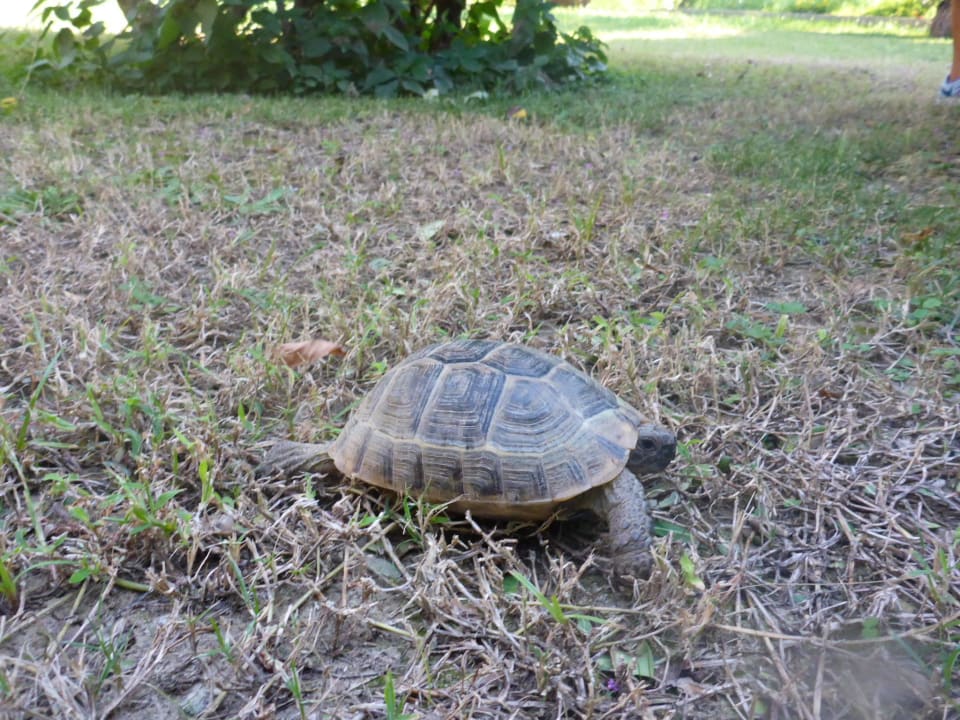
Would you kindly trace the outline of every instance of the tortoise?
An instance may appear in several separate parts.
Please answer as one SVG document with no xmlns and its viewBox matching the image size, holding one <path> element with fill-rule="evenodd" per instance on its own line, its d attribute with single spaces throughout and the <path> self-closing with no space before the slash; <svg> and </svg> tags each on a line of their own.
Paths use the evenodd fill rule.
<svg viewBox="0 0 960 720">
<path fill-rule="evenodd" d="M 268 450 L 257 472 L 262 475 L 308 469 L 336 470 L 345 476 L 433 503 L 448 503 L 451 510 L 484 518 L 544 520 L 562 508 L 590 509 L 607 520 L 614 569 L 620 575 L 640 578 L 649 574 L 651 525 L 643 488 L 636 475 L 663 470 L 675 456 L 676 440 L 672 432 L 645 419 L 638 411 L 590 377 L 559 358 L 522 345 L 482 340 L 460 340 L 426 347 L 389 370 L 354 411 L 336 441 L 326 445 L 279 441 Z"/>
</svg>

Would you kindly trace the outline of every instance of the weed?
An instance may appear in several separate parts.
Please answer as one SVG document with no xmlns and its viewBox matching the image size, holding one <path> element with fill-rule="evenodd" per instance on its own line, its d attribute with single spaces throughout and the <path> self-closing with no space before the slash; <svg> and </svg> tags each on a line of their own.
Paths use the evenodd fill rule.
<svg viewBox="0 0 960 720">
<path fill-rule="evenodd" d="M 304 701 L 303 690 L 296 665 L 291 663 L 289 667 L 289 676 L 286 682 L 287 689 L 290 691 L 294 698 L 301 720 L 306 720 L 308 715 Z M 389 705 L 388 707 L 388 717 L 389 715 Z"/>
<path fill-rule="evenodd" d="M 534 596 L 546 612 L 552 617 L 554 621 L 564 626 L 571 620 L 565 613 L 556 596 L 548 597 L 537 588 L 528 578 L 521 574 L 516 572 L 511 572 L 508 577 L 514 582 L 504 581 L 504 592 L 508 594 L 515 594 L 521 586 Z"/>
<path fill-rule="evenodd" d="M 960 644 L 958 644 L 954 650 L 948 654 L 943 664 L 943 684 L 945 693 L 947 697 L 953 697 L 953 687 L 955 667 L 957 662 L 960 657 Z"/>
<path fill-rule="evenodd" d="M 26 213 L 37 213 L 43 216 L 54 219 L 82 212 L 82 199 L 77 193 L 54 186 L 49 186 L 39 190 L 28 190 L 24 188 L 15 188 L 4 193 L 0 194 L 0 225 L 6 215 L 13 218 Z"/>
<path fill-rule="evenodd" d="M 762 345 L 770 347 L 775 347 L 784 343 L 785 324 L 778 323 L 774 328 L 743 314 L 735 313 L 724 327 L 735 335 L 757 342 Z"/>
<path fill-rule="evenodd" d="M 240 215 L 266 215 L 285 211 L 284 205 L 279 202 L 292 192 L 290 188 L 277 188 L 258 199 L 252 200 L 248 192 L 242 195 L 224 195 L 224 200 L 228 206 L 233 206 Z"/>
<path fill-rule="evenodd" d="M 656 666 L 655 657 L 649 643 L 643 641 L 631 652 L 615 649 L 599 658 L 597 665 L 598 670 L 605 673 L 615 673 L 622 668 L 629 674 L 643 678 L 656 678 Z M 619 687 L 619 683 L 610 683 L 607 687 L 613 691 Z"/>
<path fill-rule="evenodd" d="M 406 703 L 405 699 L 397 697 L 392 673 L 389 670 L 384 677 L 384 700 L 386 712 L 386 718 L 389 720 L 413 720 L 415 714 L 404 713 L 403 710 Z"/>
<path fill-rule="evenodd" d="M 19 593 L 15 574 L 9 558 L 5 553 L 0 559 L 0 596 L 5 602 L 8 609 L 11 610 L 15 609 L 19 603 Z"/>
</svg>

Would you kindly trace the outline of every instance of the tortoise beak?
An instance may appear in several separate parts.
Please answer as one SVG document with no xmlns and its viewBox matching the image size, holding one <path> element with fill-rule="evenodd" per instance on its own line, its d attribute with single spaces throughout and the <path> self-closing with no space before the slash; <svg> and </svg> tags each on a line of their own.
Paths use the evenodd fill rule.
<svg viewBox="0 0 960 720">
<path fill-rule="evenodd" d="M 676 454 L 677 444 L 675 435 L 667 430 L 666 434 L 670 437 L 665 438 L 661 446 L 659 457 L 662 464 L 661 469 L 665 468 L 675 458 Z"/>
</svg>

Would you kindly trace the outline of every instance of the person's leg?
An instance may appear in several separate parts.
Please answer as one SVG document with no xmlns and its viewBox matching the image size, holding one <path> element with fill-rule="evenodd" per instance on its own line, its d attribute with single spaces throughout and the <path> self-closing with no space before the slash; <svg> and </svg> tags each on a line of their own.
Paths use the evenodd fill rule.
<svg viewBox="0 0 960 720">
<path fill-rule="evenodd" d="M 949 80 L 953 81 L 960 79 L 960 0 L 951 0 L 951 28 L 953 41 L 953 57 Z"/>
<path fill-rule="evenodd" d="M 951 67 L 949 74 L 941 87 L 940 93 L 942 97 L 956 98 L 960 98 L 960 0 L 951 0 L 951 28 L 953 39 L 953 53 Z"/>
</svg>

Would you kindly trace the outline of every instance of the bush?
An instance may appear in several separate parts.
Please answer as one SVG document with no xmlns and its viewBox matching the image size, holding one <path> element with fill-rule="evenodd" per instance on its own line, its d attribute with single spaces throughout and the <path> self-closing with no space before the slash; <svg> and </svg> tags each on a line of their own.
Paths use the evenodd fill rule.
<svg viewBox="0 0 960 720">
<path fill-rule="evenodd" d="M 930 14 L 936 3 L 932 3 L 931 0 L 886 0 L 866 11 L 866 15 L 879 16 L 904 17 L 924 17 Z"/>
<path fill-rule="evenodd" d="M 103 24 L 93 21 L 93 9 L 107 0 L 40 0 L 44 21 L 60 20 L 62 25 L 43 57 L 31 69 L 37 72 L 71 71 L 120 89 L 151 92 L 186 91 L 224 91 L 300 93 L 325 92 L 360 93 L 386 96 L 500 88 L 515 91 L 601 77 L 605 70 L 603 44 L 584 27 L 571 34 L 559 32 L 549 3 L 542 0 L 518 0 L 510 28 L 498 14 L 502 0 L 482 0 L 466 7 L 465 0 L 158 0 L 120 0 L 129 25 L 118 37 L 106 37 Z"/>
</svg>

